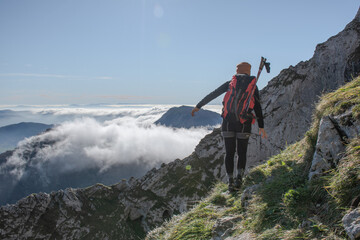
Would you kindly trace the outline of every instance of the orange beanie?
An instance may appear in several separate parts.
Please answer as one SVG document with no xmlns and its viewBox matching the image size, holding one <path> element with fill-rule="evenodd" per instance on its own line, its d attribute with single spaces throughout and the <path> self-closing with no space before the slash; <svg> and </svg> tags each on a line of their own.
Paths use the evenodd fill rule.
<svg viewBox="0 0 360 240">
<path fill-rule="evenodd" d="M 251 65 L 249 63 L 245 62 L 242 62 L 238 64 L 237 67 L 237 71 L 236 69 L 237 74 L 246 74 L 250 75 L 251 71 Z"/>
</svg>

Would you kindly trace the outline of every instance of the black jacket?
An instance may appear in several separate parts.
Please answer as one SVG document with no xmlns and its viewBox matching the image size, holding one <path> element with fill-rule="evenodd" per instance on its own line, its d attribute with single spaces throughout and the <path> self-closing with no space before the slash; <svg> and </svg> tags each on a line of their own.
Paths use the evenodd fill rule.
<svg viewBox="0 0 360 240">
<path fill-rule="evenodd" d="M 202 99 L 196 106 L 199 109 L 208 103 L 222 94 L 228 91 L 229 87 L 230 81 L 227 81 L 219 87 L 209 94 Z M 260 99 L 259 92 L 258 88 L 256 87 L 254 95 L 255 101 L 254 109 L 258 123 L 259 128 L 264 128 L 264 123 L 261 105 L 260 103 Z"/>
</svg>

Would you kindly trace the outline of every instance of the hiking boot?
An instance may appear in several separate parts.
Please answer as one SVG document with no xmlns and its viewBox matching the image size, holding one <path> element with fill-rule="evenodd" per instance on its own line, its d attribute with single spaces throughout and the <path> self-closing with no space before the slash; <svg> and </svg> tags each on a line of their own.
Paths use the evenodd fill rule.
<svg viewBox="0 0 360 240">
<path fill-rule="evenodd" d="M 229 179 L 228 186 L 228 190 L 230 193 L 235 192 L 235 188 L 234 181 L 231 177 L 231 179 Z"/>
<path fill-rule="evenodd" d="M 242 185 L 242 178 L 241 177 L 237 177 L 234 184 L 234 188 L 237 190 L 241 190 L 240 189 Z"/>
</svg>

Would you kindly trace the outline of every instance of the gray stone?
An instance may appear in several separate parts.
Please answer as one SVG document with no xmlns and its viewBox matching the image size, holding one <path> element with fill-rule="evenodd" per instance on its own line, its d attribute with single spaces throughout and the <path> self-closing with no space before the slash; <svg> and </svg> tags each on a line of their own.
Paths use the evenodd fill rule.
<svg viewBox="0 0 360 240">
<path fill-rule="evenodd" d="M 120 183 L 119 183 L 114 186 L 121 191 L 123 191 L 129 188 L 129 185 L 126 179 L 122 179 Z"/>
<path fill-rule="evenodd" d="M 342 220 L 345 230 L 349 237 L 353 240 L 360 238 L 360 208 L 357 208 L 344 216 Z"/>
<path fill-rule="evenodd" d="M 76 192 L 77 191 L 71 188 L 69 188 L 64 191 L 63 200 L 65 204 L 69 207 L 70 207 L 77 212 L 80 212 L 82 207 L 82 203 L 78 198 Z"/>
<path fill-rule="evenodd" d="M 318 137 L 312 163 L 309 174 L 309 180 L 311 180 L 316 176 L 318 176 L 327 171 L 338 164 L 339 159 L 341 158 L 342 154 L 345 150 L 345 147 L 340 136 L 339 135 L 333 123 L 328 116 L 326 116 L 321 119 L 319 128 Z"/>
<path fill-rule="evenodd" d="M 257 238 L 252 234 L 248 232 L 245 232 L 235 237 L 228 237 L 223 240 L 256 240 Z"/>
<path fill-rule="evenodd" d="M 253 195 L 258 189 L 260 186 L 260 184 L 256 184 L 246 188 L 243 192 L 241 196 L 241 203 L 242 207 L 247 207 L 248 203 L 249 200 L 252 199 Z"/>
<path fill-rule="evenodd" d="M 131 210 L 130 208 L 129 219 L 132 221 L 139 219 L 144 216 L 144 213 L 142 209 L 134 208 L 132 208 Z"/>
<path fill-rule="evenodd" d="M 349 139 L 355 138 L 359 134 L 360 130 L 360 121 L 352 117 L 352 107 L 342 114 L 334 116 L 326 116 L 321 119 L 319 129 L 316 145 L 311 167 L 309 171 L 309 181 L 321 175 L 325 172 L 337 166 L 340 160 L 344 154 L 346 148 L 345 144 L 349 143 Z"/>
<path fill-rule="evenodd" d="M 347 136 L 349 139 L 354 138 L 358 136 L 360 132 L 360 120 L 356 119 L 354 119 L 352 115 L 353 111 L 353 107 L 349 109 L 342 114 L 333 117 L 333 118 L 340 126 L 342 130 Z"/>
<path fill-rule="evenodd" d="M 214 225 L 212 231 L 212 240 L 221 240 L 226 238 L 230 236 L 235 230 L 234 228 L 237 222 L 241 220 L 241 217 L 236 216 L 230 217 L 232 216 L 229 217 L 219 218 Z"/>
</svg>

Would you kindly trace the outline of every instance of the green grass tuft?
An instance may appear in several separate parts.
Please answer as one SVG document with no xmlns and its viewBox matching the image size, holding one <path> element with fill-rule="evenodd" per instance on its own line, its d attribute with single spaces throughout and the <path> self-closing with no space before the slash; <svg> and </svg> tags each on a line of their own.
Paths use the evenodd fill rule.
<svg viewBox="0 0 360 240">
<path fill-rule="evenodd" d="M 337 204 L 342 207 L 346 208 L 352 203 L 353 198 L 360 195 L 360 144 L 360 136 L 356 137 L 358 138 L 352 140 L 348 146 L 346 153 L 346 157 L 342 159 L 336 171 L 333 171 L 330 175 L 329 184 L 327 188 Z"/>
</svg>

